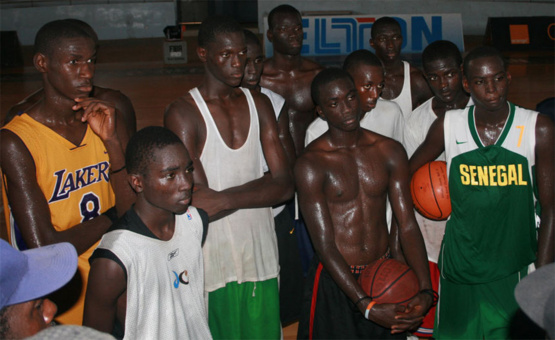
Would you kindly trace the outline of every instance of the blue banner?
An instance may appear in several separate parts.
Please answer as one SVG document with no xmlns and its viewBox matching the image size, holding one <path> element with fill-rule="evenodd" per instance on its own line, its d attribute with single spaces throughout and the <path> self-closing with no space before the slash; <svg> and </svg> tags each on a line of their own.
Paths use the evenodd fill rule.
<svg viewBox="0 0 555 340">
<path fill-rule="evenodd" d="M 302 18 L 304 36 L 302 54 L 306 56 L 317 56 L 346 55 L 358 49 L 371 49 L 369 42 L 372 25 L 377 19 L 383 16 L 390 16 L 397 20 L 401 26 L 403 38 L 402 53 L 421 53 L 426 46 L 435 40 L 449 40 L 456 44 L 460 50 L 464 52 L 464 44 L 462 26 L 462 21 L 460 13 L 450 14 L 389 15 L 364 15 L 346 16 L 342 15 L 334 16 L 307 16 Z M 273 47 L 265 35 L 265 55 L 270 58 L 273 54 Z M 264 20 L 264 34 L 268 30 L 267 16 Z"/>
</svg>

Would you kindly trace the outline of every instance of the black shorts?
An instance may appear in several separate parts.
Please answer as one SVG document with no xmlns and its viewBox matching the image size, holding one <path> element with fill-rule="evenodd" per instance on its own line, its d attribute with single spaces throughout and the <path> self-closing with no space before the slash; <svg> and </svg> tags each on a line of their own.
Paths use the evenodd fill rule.
<svg viewBox="0 0 555 340">
<path fill-rule="evenodd" d="M 315 256 L 307 278 L 298 331 L 298 339 L 381 339 L 406 339 L 406 333 L 396 334 L 390 334 L 391 330 L 366 319 L 354 304 L 337 285 Z"/>
</svg>

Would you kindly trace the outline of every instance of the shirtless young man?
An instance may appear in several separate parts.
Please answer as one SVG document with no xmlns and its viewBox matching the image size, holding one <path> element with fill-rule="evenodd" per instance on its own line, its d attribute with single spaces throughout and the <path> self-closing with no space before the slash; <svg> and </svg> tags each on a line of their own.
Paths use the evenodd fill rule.
<svg viewBox="0 0 555 340">
<path fill-rule="evenodd" d="M 298 156 L 304 148 L 304 140 L 307 127 L 316 117 L 314 106 L 310 93 L 310 85 L 315 75 L 322 70 L 322 66 L 301 56 L 303 37 L 302 19 L 300 12 L 290 5 L 279 5 L 268 14 L 268 26 L 267 36 L 273 47 L 273 56 L 264 62 L 264 69 L 260 84 L 284 97 L 288 105 L 288 111 L 290 123 L 290 128 L 297 155 Z"/>
<path fill-rule="evenodd" d="M 394 19 L 390 17 L 381 17 L 373 24 L 371 32 L 370 46 L 375 49 L 376 55 L 382 60 L 385 71 L 385 86 L 382 93 L 383 98 L 397 102 L 402 110 L 405 120 L 409 117 L 412 111 L 421 104 L 433 95 L 421 71 L 405 61 L 401 60 L 401 50 L 403 39 L 400 24 Z"/>
<path fill-rule="evenodd" d="M 440 302 L 437 309 L 433 338 L 446 339 L 509 338 L 513 319 L 519 308 L 514 296 L 515 285 L 528 273 L 531 263 L 539 267 L 554 261 L 554 250 L 554 131 L 553 122 L 546 116 L 514 105 L 507 100 L 511 78 L 502 55 L 494 47 L 482 46 L 469 52 L 463 62 L 463 86 L 471 95 L 474 105 L 462 109 L 448 111 L 432 123 L 425 140 L 411 157 L 410 167 L 413 172 L 445 151 L 452 211 L 446 225 L 438 262 L 440 270 Z"/>
<path fill-rule="evenodd" d="M 414 217 L 408 182 L 408 160 L 401 144 L 391 139 L 361 128 L 359 122 L 361 113 L 357 91 L 349 74 L 341 69 L 326 69 L 316 76 L 312 84 L 312 92 L 318 114 L 324 116 L 330 129 L 308 146 L 295 165 L 295 178 L 299 194 L 299 201 L 317 253 L 313 262 L 305 295 L 298 338 L 405 338 L 403 331 L 417 327 L 432 303 L 432 295 L 427 293 L 431 287 L 423 240 Z M 399 239 L 409 264 L 416 272 L 422 292 L 413 299 L 406 308 L 393 304 L 374 304 L 356 281 L 355 266 L 359 269 L 388 254 L 389 238 L 386 221 L 386 199 L 389 194 L 399 225 Z"/>
<path fill-rule="evenodd" d="M 290 199 L 293 193 L 291 169 L 279 138 L 275 116 L 269 98 L 260 93 L 239 87 L 243 77 L 247 51 L 243 28 L 232 18 L 215 16 L 205 20 L 199 28 L 197 53 L 205 68 L 204 82 L 167 107 L 164 124 L 180 137 L 190 154 L 194 167 L 194 182 L 193 205 L 206 211 L 211 218 L 210 231 L 203 249 L 205 262 L 205 289 L 208 293 L 209 325 L 214 338 L 280 338 L 278 279 L 279 268 L 276 237 L 271 207 Z M 270 171 L 265 176 L 263 170 L 263 157 Z M 248 313 L 253 307 L 261 313 Z"/>
<path fill-rule="evenodd" d="M 34 60 L 35 67 L 42 75 L 44 94 L 42 99 L 15 118 L 1 130 L 0 137 L 2 141 L 0 165 L 5 178 L 7 194 L 15 224 L 11 230 L 19 229 L 24 244 L 18 241 L 17 246 L 36 247 L 59 242 L 69 242 L 74 245 L 79 255 L 79 272 L 65 290 L 60 291 L 60 300 L 56 301 L 61 311 L 66 311 L 58 319 L 61 323 L 82 324 L 83 305 L 89 268 L 88 259 L 96 243 L 111 225 L 113 220 L 126 211 L 134 200 L 134 195 L 126 180 L 124 152 L 128 139 L 125 122 L 112 104 L 90 96 L 95 67 L 96 49 L 95 38 L 81 26 L 66 20 L 58 20 L 46 24 L 37 32 Z"/>
<path fill-rule="evenodd" d="M 130 137 L 136 132 L 136 120 L 134 108 L 129 98 L 119 91 L 107 88 L 97 86 L 93 86 L 92 90 L 89 96 L 108 102 L 113 103 L 118 111 L 123 117 L 126 124 L 129 137 Z M 10 108 L 3 122 L 4 126 L 16 116 L 24 113 L 32 106 L 40 100 L 44 98 L 44 89 L 40 87 L 40 89 L 31 94 L 15 105 Z M 65 19 L 65 22 L 80 26 L 87 32 L 88 32 L 95 42 L 95 44 L 98 44 L 98 37 L 92 27 L 87 23 L 77 19 Z"/>
</svg>

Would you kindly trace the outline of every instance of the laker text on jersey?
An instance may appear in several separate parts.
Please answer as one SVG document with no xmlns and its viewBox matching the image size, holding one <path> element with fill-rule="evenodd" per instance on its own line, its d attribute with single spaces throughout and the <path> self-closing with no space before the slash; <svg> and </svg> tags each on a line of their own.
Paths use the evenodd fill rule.
<svg viewBox="0 0 555 340">
<path fill-rule="evenodd" d="M 53 173 L 56 178 L 56 184 L 53 193 L 49 202 L 50 203 L 68 198 L 71 193 L 82 188 L 101 181 L 109 182 L 109 162 L 105 161 L 92 165 L 79 169 L 74 172 L 67 172 L 67 169 L 63 169 Z"/>
</svg>

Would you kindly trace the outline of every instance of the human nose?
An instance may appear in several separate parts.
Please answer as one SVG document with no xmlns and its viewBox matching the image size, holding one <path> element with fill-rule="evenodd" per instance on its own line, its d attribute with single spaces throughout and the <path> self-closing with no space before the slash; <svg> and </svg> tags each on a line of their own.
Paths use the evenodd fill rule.
<svg viewBox="0 0 555 340">
<path fill-rule="evenodd" d="M 188 172 L 184 172 L 179 178 L 178 187 L 180 191 L 189 191 L 192 189 L 193 185 L 193 178 L 192 174 Z"/>
<path fill-rule="evenodd" d="M 52 322 L 55 315 L 57 311 L 57 305 L 49 299 L 45 299 L 43 302 L 43 318 L 46 325 L 48 325 Z"/>
<path fill-rule="evenodd" d="M 378 88 L 374 86 L 368 90 L 369 96 L 372 100 L 373 100 L 379 97 L 380 94 Z"/>
<path fill-rule="evenodd" d="M 95 70 L 95 65 L 91 63 L 85 63 L 80 69 L 80 73 L 81 77 L 89 79 L 93 78 Z"/>
<path fill-rule="evenodd" d="M 495 87 L 493 83 L 494 82 L 490 80 L 486 80 L 485 83 L 485 88 L 487 93 L 491 93 L 495 92 Z"/>
<path fill-rule="evenodd" d="M 246 58 L 244 58 L 240 55 L 236 55 L 232 57 L 232 66 L 236 68 L 239 68 L 244 67 L 246 60 Z"/>
<path fill-rule="evenodd" d="M 252 61 L 247 61 L 245 67 L 245 74 L 254 74 L 255 72 L 254 61 L 250 60 Z"/>
<path fill-rule="evenodd" d="M 440 85 L 441 89 L 444 89 L 448 87 L 448 82 L 446 77 L 441 77 L 439 78 L 440 82 Z"/>
</svg>

